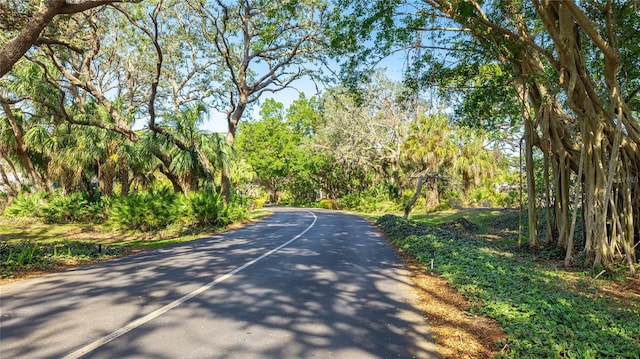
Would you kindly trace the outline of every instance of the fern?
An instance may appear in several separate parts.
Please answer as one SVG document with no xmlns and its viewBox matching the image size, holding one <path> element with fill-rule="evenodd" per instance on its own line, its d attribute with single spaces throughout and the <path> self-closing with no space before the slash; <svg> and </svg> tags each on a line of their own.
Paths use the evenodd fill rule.
<svg viewBox="0 0 640 359">
<path fill-rule="evenodd" d="M 13 203 L 6 208 L 4 213 L 6 216 L 23 218 L 30 217 L 42 217 L 42 207 L 46 202 L 46 195 L 41 192 L 32 193 L 22 192 L 13 201 Z"/>
</svg>

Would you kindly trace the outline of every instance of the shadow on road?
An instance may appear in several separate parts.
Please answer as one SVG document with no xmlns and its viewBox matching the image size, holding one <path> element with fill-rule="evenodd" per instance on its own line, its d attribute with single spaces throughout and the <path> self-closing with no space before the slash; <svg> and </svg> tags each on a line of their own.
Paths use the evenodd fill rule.
<svg viewBox="0 0 640 359">
<path fill-rule="evenodd" d="M 332 212 L 317 211 L 317 224 L 297 241 L 161 316 L 99 348 L 87 357 L 220 358 L 302 358 L 320 357 L 343 358 L 436 358 L 435 347 L 422 314 L 414 305 L 415 295 L 410 289 L 411 280 L 402 263 L 381 235 L 365 221 L 353 216 Z M 3 292 L 0 338 L 2 342 L 1 357 L 59 357 L 110 333 L 225 274 L 294 237 L 311 223 L 312 215 L 302 212 L 279 212 L 266 220 L 232 232 L 38 279 L 16 283 Z"/>
</svg>

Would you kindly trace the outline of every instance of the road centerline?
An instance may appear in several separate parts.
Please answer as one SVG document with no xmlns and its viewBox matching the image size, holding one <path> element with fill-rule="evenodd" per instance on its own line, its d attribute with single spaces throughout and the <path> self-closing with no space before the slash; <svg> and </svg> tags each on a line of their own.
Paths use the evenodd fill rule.
<svg viewBox="0 0 640 359">
<path fill-rule="evenodd" d="M 140 318 L 139 318 L 101 338 L 76 350 L 69 354 L 63 357 L 63 359 L 77 359 L 89 353 L 124 335 L 177 307 L 182 304 L 191 299 L 221 283 L 238 273 L 262 260 L 294 242 L 308 232 L 314 226 L 317 221 L 317 217 L 313 212 L 305 211 L 313 216 L 313 222 L 303 231 L 294 237 L 275 248 L 272 249 L 258 257 L 238 267 L 216 279 L 169 303 Z"/>
</svg>

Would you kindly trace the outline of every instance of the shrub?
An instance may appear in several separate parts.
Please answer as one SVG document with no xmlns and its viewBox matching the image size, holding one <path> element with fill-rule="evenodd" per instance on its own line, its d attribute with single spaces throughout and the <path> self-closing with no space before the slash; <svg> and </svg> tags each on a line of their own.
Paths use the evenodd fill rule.
<svg viewBox="0 0 640 359">
<path fill-rule="evenodd" d="M 330 199 L 323 199 L 319 201 L 320 208 L 329 209 L 337 209 L 337 203 L 334 201 Z"/>
<path fill-rule="evenodd" d="M 177 210 L 176 205 L 177 195 L 168 188 L 164 187 L 159 189 L 153 189 L 146 193 L 139 192 L 135 192 L 123 197 L 116 197 L 111 200 L 108 211 L 108 224 L 120 229 L 125 229 L 145 231 L 153 231 L 165 228 L 177 220 Z"/>
<path fill-rule="evenodd" d="M 344 196 L 339 199 L 338 202 L 340 208 L 353 209 L 357 209 L 361 207 L 363 201 L 362 200 L 361 196 L 357 193 L 351 193 L 349 194 Z"/>
<path fill-rule="evenodd" d="M 90 215 L 89 209 L 89 203 L 81 193 L 76 192 L 65 196 L 59 194 L 51 195 L 46 203 L 41 207 L 44 220 L 48 223 L 59 223 L 78 222 L 87 220 Z"/>
<path fill-rule="evenodd" d="M 223 215 L 221 218 L 221 225 L 227 225 L 231 223 L 247 221 L 248 217 L 247 211 L 245 207 L 235 202 L 232 202 L 224 208 Z"/>
<path fill-rule="evenodd" d="M 225 208 L 222 196 L 221 194 L 202 191 L 191 193 L 185 197 L 181 206 L 182 210 L 181 212 L 186 215 L 182 218 L 189 224 L 210 226 L 213 225 L 225 225 L 222 218 L 225 214 Z"/>
<path fill-rule="evenodd" d="M 33 193 L 25 192 L 21 192 L 5 210 L 4 214 L 10 217 L 15 217 L 22 218 L 31 217 L 42 218 L 42 208 L 46 203 L 46 197 L 45 193 L 39 192 Z"/>
<path fill-rule="evenodd" d="M 88 260 L 107 257 L 112 257 L 124 254 L 128 249 L 124 247 L 105 245 L 98 243 L 79 241 L 45 242 L 37 242 L 27 241 L 0 243 L 0 278 L 9 277 L 13 276 L 12 272 L 35 269 L 41 269 L 46 270 L 53 266 L 54 267 L 71 260 L 75 261 L 80 260 Z"/>
<path fill-rule="evenodd" d="M 6 208 L 4 214 L 11 217 L 27 217 L 43 219 L 46 223 L 93 222 L 101 222 L 104 211 L 104 202 L 101 200 L 91 202 L 83 193 L 75 192 L 68 195 L 63 195 L 59 193 L 51 194 L 47 194 L 40 192 L 35 193 L 21 193 L 16 197 L 11 205 Z"/>
<path fill-rule="evenodd" d="M 251 203 L 251 208 L 254 209 L 258 209 L 263 208 L 263 207 L 265 203 L 265 199 L 259 198 L 255 198 L 257 199 L 253 199 Z"/>
</svg>

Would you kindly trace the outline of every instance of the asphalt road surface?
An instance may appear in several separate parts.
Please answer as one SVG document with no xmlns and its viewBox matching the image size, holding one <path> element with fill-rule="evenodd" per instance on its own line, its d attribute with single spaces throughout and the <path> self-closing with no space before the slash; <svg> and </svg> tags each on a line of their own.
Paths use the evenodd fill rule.
<svg viewBox="0 0 640 359">
<path fill-rule="evenodd" d="M 435 347 L 423 316 L 415 306 L 416 298 L 408 273 L 387 241 L 366 221 L 351 215 L 328 211 L 277 208 L 272 216 L 237 230 L 195 241 L 33 279 L 0 286 L 0 358 L 288 358 L 436 358 Z"/>
</svg>

